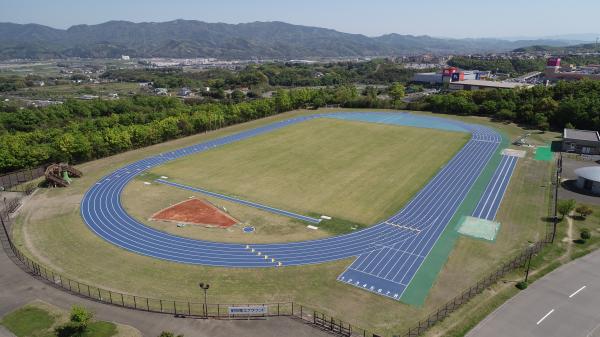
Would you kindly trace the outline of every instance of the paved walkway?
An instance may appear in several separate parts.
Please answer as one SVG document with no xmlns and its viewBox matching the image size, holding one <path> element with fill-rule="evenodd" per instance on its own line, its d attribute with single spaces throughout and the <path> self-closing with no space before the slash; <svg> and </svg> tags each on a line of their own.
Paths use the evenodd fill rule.
<svg viewBox="0 0 600 337">
<path fill-rule="evenodd" d="M 80 304 L 95 312 L 95 317 L 101 320 L 111 321 L 132 326 L 141 331 L 143 336 L 152 337 L 158 336 L 162 331 L 171 331 L 177 334 L 183 334 L 187 337 L 214 337 L 225 336 L 266 337 L 287 336 L 296 337 L 315 336 L 330 337 L 330 335 L 292 318 L 284 317 L 273 317 L 262 320 L 212 320 L 177 318 L 170 315 L 145 312 L 121 308 L 84 299 L 59 290 L 28 274 L 12 262 L 1 247 L 0 249 L 0 317 L 36 299 L 42 300 L 64 309 L 68 311 L 73 304 Z M 0 330 L 0 337 L 11 337 L 7 332 Z"/>
<path fill-rule="evenodd" d="M 600 250 L 597 251 L 563 266 L 537 281 L 504 304 L 468 333 L 466 337 L 498 337 L 502 336 L 521 337 L 600 337 Z"/>
</svg>

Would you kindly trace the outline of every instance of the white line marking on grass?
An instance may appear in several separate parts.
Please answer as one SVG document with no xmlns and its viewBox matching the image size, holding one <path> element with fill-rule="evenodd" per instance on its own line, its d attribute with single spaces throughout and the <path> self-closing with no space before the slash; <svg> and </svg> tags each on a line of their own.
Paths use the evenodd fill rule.
<svg viewBox="0 0 600 337">
<path fill-rule="evenodd" d="M 556 310 L 554 309 L 552 309 L 537 322 L 536 325 L 538 325 L 543 321 Z"/>
<path fill-rule="evenodd" d="M 573 297 L 581 291 L 587 287 L 585 285 L 583 286 L 570 295 L 569 298 L 572 298 Z"/>
</svg>

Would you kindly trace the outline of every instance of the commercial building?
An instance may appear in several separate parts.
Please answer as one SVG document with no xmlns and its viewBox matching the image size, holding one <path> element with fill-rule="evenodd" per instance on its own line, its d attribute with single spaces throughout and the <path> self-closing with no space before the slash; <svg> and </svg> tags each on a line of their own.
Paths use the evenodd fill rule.
<svg viewBox="0 0 600 337">
<path fill-rule="evenodd" d="M 567 66 L 561 66 L 561 59 L 557 57 L 552 57 L 547 60 L 547 65 L 544 72 L 545 79 L 549 81 L 570 80 L 578 80 L 585 79 L 600 80 L 600 65 L 587 65 L 579 68 L 571 65 Z"/>
<path fill-rule="evenodd" d="M 463 71 L 455 67 L 448 67 L 439 72 L 417 73 L 413 76 L 413 81 L 416 82 L 431 84 L 441 84 L 454 82 L 458 81 L 469 80 L 477 80 L 487 78 L 491 75 L 489 71 L 481 71 L 477 70 Z"/>
<path fill-rule="evenodd" d="M 565 152 L 570 152 L 589 155 L 600 155 L 600 134 L 596 131 L 569 129 L 565 128 L 563 133 L 562 150 Z"/>
<path fill-rule="evenodd" d="M 503 82 L 483 80 L 465 80 L 463 81 L 453 82 L 449 83 L 448 89 L 451 91 L 468 90 L 493 89 L 507 89 L 526 88 L 531 87 L 534 85 L 524 83 L 514 82 Z"/>
</svg>

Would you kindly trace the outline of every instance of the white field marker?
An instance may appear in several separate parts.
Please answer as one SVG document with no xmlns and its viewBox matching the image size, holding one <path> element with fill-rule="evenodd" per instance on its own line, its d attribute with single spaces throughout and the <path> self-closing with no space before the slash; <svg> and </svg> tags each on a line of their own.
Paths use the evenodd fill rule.
<svg viewBox="0 0 600 337">
<path fill-rule="evenodd" d="M 581 291 L 587 287 L 585 286 L 583 286 L 577 290 L 568 297 L 571 298 L 573 297 Z"/>
<path fill-rule="evenodd" d="M 552 309 L 537 322 L 536 325 L 538 325 L 543 321 L 550 315 L 554 312 L 555 309 Z"/>
</svg>

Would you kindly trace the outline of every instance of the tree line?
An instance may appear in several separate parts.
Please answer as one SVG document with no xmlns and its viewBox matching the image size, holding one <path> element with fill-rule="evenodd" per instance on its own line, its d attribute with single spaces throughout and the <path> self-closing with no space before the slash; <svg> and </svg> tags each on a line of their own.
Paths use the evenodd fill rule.
<svg viewBox="0 0 600 337">
<path fill-rule="evenodd" d="M 498 120 L 509 121 L 535 127 L 542 130 L 554 129 L 560 131 L 563 127 L 600 130 L 600 81 L 583 80 L 572 82 L 559 81 L 555 86 L 536 86 L 531 88 L 515 90 L 496 90 L 462 91 L 439 95 L 429 96 L 417 102 L 409 104 L 409 108 L 417 110 L 429 110 L 435 112 L 463 115 L 472 115 L 487 116 Z"/>
<path fill-rule="evenodd" d="M 400 107 L 400 98 L 404 95 L 403 85 L 397 84 L 390 87 L 390 100 L 377 99 L 377 92 L 370 89 L 364 96 L 353 86 L 343 86 L 313 89 L 278 90 L 273 98 L 259 99 L 235 103 L 231 102 L 187 103 L 173 97 L 143 96 L 139 95 L 115 100 L 93 100 L 89 101 L 69 100 L 63 104 L 39 108 L 23 109 L 4 102 L 0 104 L 0 173 L 61 161 L 75 163 L 91 160 L 189 135 L 207 131 L 304 107 L 316 108 L 329 104 L 338 104 L 345 107 L 380 108 Z"/>
<path fill-rule="evenodd" d="M 495 73 L 501 73 L 508 74 L 512 76 L 517 76 L 531 72 L 538 71 L 543 71 L 546 65 L 546 58 L 540 58 L 529 59 L 513 58 L 479 59 L 466 56 L 455 56 L 447 63 L 451 66 L 469 70 L 476 70 L 491 71 Z M 561 57 L 562 65 L 573 64 L 579 66 L 590 64 L 596 64 L 600 63 L 600 56 L 586 55 L 566 55 Z"/>
</svg>

